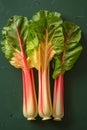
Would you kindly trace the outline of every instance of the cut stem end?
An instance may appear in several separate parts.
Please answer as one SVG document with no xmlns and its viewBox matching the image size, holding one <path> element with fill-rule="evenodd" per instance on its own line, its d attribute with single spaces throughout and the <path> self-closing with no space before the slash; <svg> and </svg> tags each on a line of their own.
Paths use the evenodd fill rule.
<svg viewBox="0 0 87 130">
<path fill-rule="evenodd" d="M 47 120 L 51 119 L 51 117 L 45 117 L 41 120 Z"/>
<path fill-rule="evenodd" d="M 62 119 L 58 117 L 54 118 L 55 121 L 61 121 Z"/>
<path fill-rule="evenodd" d="M 37 120 L 33 117 L 29 117 L 31 118 L 27 118 L 27 120 Z"/>
</svg>

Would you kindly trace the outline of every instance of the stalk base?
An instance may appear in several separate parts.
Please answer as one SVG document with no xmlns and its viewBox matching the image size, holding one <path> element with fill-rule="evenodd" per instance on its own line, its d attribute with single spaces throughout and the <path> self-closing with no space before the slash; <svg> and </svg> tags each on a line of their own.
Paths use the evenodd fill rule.
<svg viewBox="0 0 87 130">
<path fill-rule="evenodd" d="M 51 119 L 51 117 L 45 117 L 41 120 L 47 120 Z"/>
<path fill-rule="evenodd" d="M 27 120 L 37 120 L 33 117 L 29 117 L 31 118 L 27 118 Z"/>
<path fill-rule="evenodd" d="M 53 119 L 56 121 L 61 121 L 62 119 L 57 117 Z"/>
</svg>

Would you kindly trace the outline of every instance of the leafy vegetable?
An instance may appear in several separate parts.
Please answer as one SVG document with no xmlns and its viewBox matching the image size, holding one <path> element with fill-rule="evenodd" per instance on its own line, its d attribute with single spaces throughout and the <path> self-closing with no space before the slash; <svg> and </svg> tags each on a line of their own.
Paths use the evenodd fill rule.
<svg viewBox="0 0 87 130">
<path fill-rule="evenodd" d="M 33 73 L 32 64 L 26 52 L 26 41 L 29 34 L 29 20 L 25 17 L 19 16 L 15 16 L 10 19 L 9 20 L 7 26 L 4 27 L 2 31 L 3 40 L 2 43 L 2 49 L 5 54 L 5 57 L 9 60 L 10 64 L 17 68 L 21 68 L 22 70 L 23 86 L 23 113 L 25 117 L 29 120 L 33 120 L 36 117 L 37 113 L 37 103 L 36 98 L 35 87 Z"/>
<path fill-rule="evenodd" d="M 72 68 L 77 60 L 82 50 L 82 46 L 79 42 L 81 37 L 81 32 L 80 28 L 76 24 L 66 21 L 64 21 L 63 24 L 63 30 L 65 39 L 64 42 L 64 47 L 63 51 L 61 55 L 55 55 L 54 59 L 55 61 L 55 65 L 53 66 L 55 66 L 53 74 L 53 78 L 55 79 L 54 92 L 54 96 L 53 113 L 54 119 L 57 120 L 61 119 L 64 115 L 64 98 L 63 100 L 64 96 L 64 82 L 63 80 L 64 76 L 63 76 L 65 72 L 71 69 L 72 69 Z"/>
<path fill-rule="evenodd" d="M 36 96 L 34 79 L 33 68 L 36 68 L 38 71 L 38 81 L 39 85 L 38 96 L 38 112 L 40 117 L 44 120 L 50 119 L 52 115 L 53 116 L 55 121 L 56 120 L 60 120 L 63 118 L 64 114 L 64 76 L 65 72 L 71 69 L 74 65 L 80 55 L 82 50 L 82 46 L 79 42 L 81 38 L 81 31 L 80 27 L 73 23 L 67 21 L 63 21 L 61 17 L 61 14 L 56 12 L 51 12 L 44 10 L 42 10 L 38 12 L 29 20 L 25 17 L 19 16 L 15 16 L 10 19 L 9 20 L 7 25 L 3 28 L 2 33 L 3 38 L 2 43 L 2 49 L 4 53 L 6 58 L 7 58 L 11 65 L 22 70 L 23 88 L 23 113 L 25 117 L 29 120 L 34 120 L 37 115 L 37 101 Z M 53 108 L 52 110 L 52 105 L 50 89 L 50 62 L 52 61 L 53 70 L 53 74 L 52 76 L 55 81 L 54 86 Z"/>
</svg>

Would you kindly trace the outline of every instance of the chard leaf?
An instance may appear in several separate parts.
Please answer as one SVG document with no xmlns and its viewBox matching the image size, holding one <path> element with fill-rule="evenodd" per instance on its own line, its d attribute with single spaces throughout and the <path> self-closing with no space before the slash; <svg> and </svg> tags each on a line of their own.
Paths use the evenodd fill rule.
<svg viewBox="0 0 87 130">
<path fill-rule="evenodd" d="M 56 77 L 57 79 L 58 74 L 59 76 L 59 71 L 64 73 L 64 72 L 69 70 L 72 69 L 72 68 L 79 57 L 81 53 L 82 49 L 82 46 L 79 42 L 81 38 L 81 31 L 80 27 L 73 23 L 66 21 L 63 23 L 63 30 L 65 39 L 64 44 L 64 49 L 62 53 L 62 55 L 57 55 L 58 59 L 59 62 L 59 60 L 61 61 L 60 65 L 61 69 L 56 67 L 57 65 L 57 61 L 55 61 L 55 65 L 53 75 L 54 80 Z"/>
<path fill-rule="evenodd" d="M 59 13 L 55 12 L 50 12 L 43 10 L 42 10 L 38 12 L 33 16 L 31 21 L 30 22 L 30 31 L 29 38 L 27 44 L 27 52 L 30 58 L 33 62 L 34 60 L 32 58 L 34 53 L 32 52 L 35 52 L 36 49 L 38 54 L 38 50 L 40 52 L 36 60 L 38 61 L 38 65 L 39 67 L 41 66 L 46 67 L 54 55 L 55 54 L 61 54 L 62 51 L 64 46 L 63 44 L 64 42 L 64 38 L 62 26 L 61 26 L 63 22 L 61 18 L 61 15 Z M 32 53 L 28 53 L 30 50 L 31 52 Z M 39 59 L 40 61 L 37 60 Z"/>
<path fill-rule="evenodd" d="M 81 31 L 80 27 L 73 23 L 65 21 L 63 24 L 64 32 L 65 40 L 64 44 L 63 59 L 62 57 L 63 70 L 64 72 L 69 70 L 72 69 L 72 68 L 79 57 L 81 53 L 82 49 L 82 46 L 79 42 L 81 38 Z"/>
<path fill-rule="evenodd" d="M 25 49 L 26 51 L 26 47 L 25 44 L 28 34 L 29 22 L 27 18 L 26 17 L 18 16 L 13 16 L 13 17 L 9 19 L 7 25 L 3 28 L 2 33 L 2 37 L 3 39 L 1 43 L 2 47 L 2 51 L 4 52 L 5 56 L 9 61 L 11 64 L 17 68 L 19 68 L 23 67 L 22 62 L 23 62 L 22 51 L 20 46 L 20 42 L 18 38 L 18 34 L 19 33 L 21 40 L 23 48 L 26 58 L 28 58 Z M 16 31 L 18 30 L 18 32 Z"/>
</svg>

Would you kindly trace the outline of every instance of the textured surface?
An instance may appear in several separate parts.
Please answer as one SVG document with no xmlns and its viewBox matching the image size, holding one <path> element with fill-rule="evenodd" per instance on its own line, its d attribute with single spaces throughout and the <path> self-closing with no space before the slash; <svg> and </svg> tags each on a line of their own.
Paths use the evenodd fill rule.
<svg viewBox="0 0 87 130">
<path fill-rule="evenodd" d="M 62 122 L 56 122 L 52 120 L 46 121 L 41 121 L 41 119 L 32 122 L 28 121 L 23 117 L 22 112 L 22 86 L 21 75 L 21 71 L 16 69 L 12 67 L 4 57 L 0 49 L 0 130 L 30 130 L 28 129 L 37 130 L 58 130 L 56 129 L 65 130 L 78 130 L 87 129 L 87 101 L 86 103 L 87 95 L 87 44 L 87 0 L 35 0 L 0 0 L 0 40 L 1 38 L 1 31 L 3 26 L 7 23 L 7 19 L 14 15 L 23 15 L 28 17 L 29 18 L 37 11 L 41 9 L 46 9 L 52 11 L 57 11 L 61 13 L 64 19 L 69 20 L 74 22 L 80 26 L 82 30 L 82 42 L 84 49 L 83 47 L 83 52 L 75 66 L 72 70 L 66 73 L 65 78 L 65 116 Z M 36 85 L 37 83 L 37 78 L 36 80 Z"/>
</svg>

